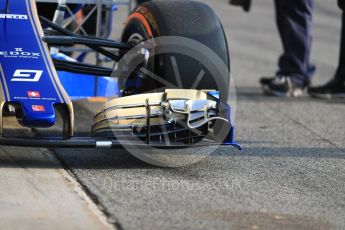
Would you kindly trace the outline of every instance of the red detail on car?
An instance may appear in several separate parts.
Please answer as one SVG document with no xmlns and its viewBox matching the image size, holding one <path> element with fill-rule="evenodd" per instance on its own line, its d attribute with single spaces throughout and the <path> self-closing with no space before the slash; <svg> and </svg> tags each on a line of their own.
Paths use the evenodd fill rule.
<svg viewBox="0 0 345 230">
<path fill-rule="evenodd" d="M 41 105 L 32 105 L 32 110 L 35 112 L 44 112 L 45 111 L 45 107 Z"/>
<path fill-rule="evenodd" d="M 40 92 L 36 91 L 27 91 L 28 98 L 29 97 L 38 97 L 36 98 L 40 97 Z"/>
</svg>

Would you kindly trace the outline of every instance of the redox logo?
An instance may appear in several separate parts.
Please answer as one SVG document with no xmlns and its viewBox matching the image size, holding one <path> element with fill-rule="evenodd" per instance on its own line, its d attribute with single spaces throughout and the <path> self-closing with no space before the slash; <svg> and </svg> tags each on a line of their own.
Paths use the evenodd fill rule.
<svg viewBox="0 0 345 230">
<path fill-rule="evenodd" d="M 15 48 L 15 50 L 13 51 L 0 51 L 0 56 L 2 56 L 6 58 L 34 58 L 36 59 L 40 57 L 42 55 L 38 52 L 28 52 L 23 50 L 23 48 Z"/>
</svg>

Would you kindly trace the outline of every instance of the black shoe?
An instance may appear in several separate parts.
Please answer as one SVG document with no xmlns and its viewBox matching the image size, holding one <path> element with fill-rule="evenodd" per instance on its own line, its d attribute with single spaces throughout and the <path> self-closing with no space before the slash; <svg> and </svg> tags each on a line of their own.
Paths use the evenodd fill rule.
<svg viewBox="0 0 345 230">
<path fill-rule="evenodd" d="M 282 76 L 278 75 L 277 76 L 269 77 L 264 77 L 260 78 L 260 83 L 262 86 L 267 85 L 269 85 L 275 78 L 279 78 Z"/>
<path fill-rule="evenodd" d="M 229 3 L 233 5 L 240 6 L 247 12 L 249 12 L 251 7 L 251 0 L 229 0 Z"/>
<path fill-rule="evenodd" d="M 262 84 L 263 86 L 263 90 L 265 94 L 274 96 L 283 97 L 298 97 L 303 95 L 304 94 L 304 90 L 307 85 L 308 84 L 306 84 L 302 86 L 295 84 L 292 80 L 290 76 L 277 76 L 277 77 L 272 80 L 271 80 L 269 84 Z"/>
<path fill-rule="evenodd" d="M 345 98 L 345 82 L 340 81 L 335 79 L 332 79 L 332 80 L 323 86 L 317 87 L 312 87 L 308 89 L 308 94 L 312 97 L 325 99 L 340 98 Z"/>
<path fill-rule="evenodd" d="M 259 81 L 261 85 L 262 89 L 264 93 L 269 90 L 268 84 L 269 85 L 273 80 L 274 82 L 274 79 L 283 77 L 283 75 L 278 75 L 274 76 L 269 76 L 260 78 L 260 81 Z"/>
</svg>

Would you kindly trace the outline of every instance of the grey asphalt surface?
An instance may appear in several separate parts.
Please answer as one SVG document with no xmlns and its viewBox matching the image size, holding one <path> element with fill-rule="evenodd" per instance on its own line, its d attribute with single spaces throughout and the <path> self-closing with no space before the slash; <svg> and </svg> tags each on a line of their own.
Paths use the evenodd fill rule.
<svg viewBox="0 0 345 230">
<path fill-rule="evenodd" d="M 232 60 L 232 74 L 236 83 L 238 96 L 236 120 L 237 138 L 244 148 L 241 152 L 229 147 L 222 147 L 210 157 L 197 164 L 183 168 L 171 169 L 154 167 L 141 162 L 123 150 L 77 150 L 73 149 L 55 150 L 58 157 L 75 176 L 98 204 L 103 207 L 111 222 L 119 229 L 308 229 L 345 229 L 345 101 L 326 101 L 311 99 L 306 96 L 298 99 L 281 99 L 262 96 L 258 83 L 260 75 L 272 75 L 276 69 L 276 61 L 281 49 L 274 20 L 273 0 L 254 1 L 252 12 L 246 15 L 241 9 L 228 6 L 225 0 L 205 1 L 216 11 L 223 23 L 229 42 Z M 313 84 L 323 83 L 333 76 L 337 63 L 339 50 L 340 12 L 337 8 L 335 0 L 315 0 L 314 40 L 312 60 L 318 68 Z M 80 107 L 77 116 L 79 129 L 85 129 L 89 124 L 83 115 L 87 115 L 88 111 Z"/>
</svg>

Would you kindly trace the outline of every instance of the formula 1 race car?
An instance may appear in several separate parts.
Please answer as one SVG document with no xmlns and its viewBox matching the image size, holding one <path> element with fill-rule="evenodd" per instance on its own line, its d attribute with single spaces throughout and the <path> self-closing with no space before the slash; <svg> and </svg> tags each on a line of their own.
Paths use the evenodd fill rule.
<svg viewBox="0 0 345 230">
<path fill-rule="evenodd" d="M 230 79 L 230 62 L 225 34 L 218 18 L 210 7 L 200 2 L 186 0 L 168 1 L 148 1 L 135 8 L 129 15 L 123 29 L 121 37 L 118 41 L 111 40 L 103 32 L 105 27 L 113 28 L 107 21 L 112 21 L 112 16 L 94 16 L 87 17 L 85 12 L 97 12 L 113 11 L 119 1 L 113 0 L 103 0 L 102 4 L 93 0 L 72 0 L 64 1 L 68 5 L 58 4 L 53 18 L 45 14 L 49 11 L 37 11 L 41 6 L 33 0 L 1 0 L 0 5 L 0 73 L 1 77 L 0 98 L 0 144 L 29 147 L 78 148 L 106 148 L 126 146 L 161 148 L 180 148 L 194 146 L 233 145 L 240 148 L 234 141 L 234 128 L 231 116 L 231 107 L 228 103 Z M 74 112 L 72 100 L 79 100 L 85 98 L 97 98 L 104 99 L 105 103 L 94 116 L 92 126 L 88 137 L 76 137 L 74 131 L 79 114 Z M 44 129 L 54 126 L 57 121 L 57 111 L 63 119 L 63 134 L 59 137 L 54 137 L 41 135 L 34 137 L 12 136 L 5 133 L 3 121 L 5 116 L 15 115 L 20 125 L 33 129 Z M 60 12 L 68 12 L 69 16 L 82 22 L 92 19 L 88 26 L 96 30 L 88 35 L 82 33 L 78 23 L 70 23 L 66 27 L 67 13 L 58 20 Z M 76 52 L 81 46 L 97 54 L 96 65 L 88 63 L 85 49 L 77 56 Z M 110 62 L 115 63 L 108 67 Z"/>
</svg>

